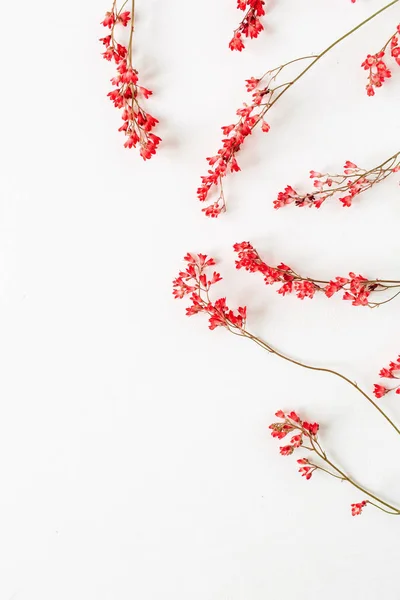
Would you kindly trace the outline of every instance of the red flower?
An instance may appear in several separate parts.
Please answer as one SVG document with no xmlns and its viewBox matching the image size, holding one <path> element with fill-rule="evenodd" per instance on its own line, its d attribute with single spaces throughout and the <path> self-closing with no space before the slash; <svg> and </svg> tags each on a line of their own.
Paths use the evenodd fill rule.
<svg viewBox="0 0 400 600">
<path fill-rule="evenodd" d="M 352 196 L 348 195 L 339 199 L 342 203 L 344 207 L 350 207 L 352 203 Z"/>
<path fill-rule="evenodd" d="M 235 33 L 229 44 L 229 48 L 232 50 L 236 50 L 240 52 L 244 49 L 244 45 L 240 33 Z"/>
<path fill-rule="evenodd" d="M 386 395 L 390 390 L 381 385 L 375 384 L 374 387 L 374 395 L 379 399 Z"/>
<path fill-rule="evenodd" d="M 131 18 L 131 14 L 130 11 L 127 11 L 120 13 L 118 17 L 118 22 L 120 22 L 123 26 L 127 26 Z"/>
<path fill-rule="evenodd" d="M 317 423 L 313 423 L 303 422 L 303 429 L 304 429 L 309 432 L 312 436 L 316 436 L 319 430 L 319 424 Z"/>
<path fill-rule="evenodd" d="M 294 448 L 298 448 L 299 447 L 302 445 L 302 435 L 300 434 L 293 436 L 290 441 Z"/>
<path fill-rule="evenodd" d="M 313 473 L 315 469 L 314 469 L 310 466 L 303 466 L 299 469 L 299 473 L 308 480 L 311 479 Z"/>
<path fill-rule="evenodd" d="M 363 502 L 352 504 L 351 505 L 351 510 L 352 516 L 356 516 L 361 514 L 363 509 L 367 504 L 367 501 L 361 501 Z"/>
<path fill-rule="evenodd" d="M 291 411 L 287 416 L 290 420 L 296 422 L 296 423 L 300 423 L 301 422 L 300 418 L 295 411 Z"/>
<path fill-rule="evenodd" d="M 112 28 L 115 22 L 115 16 L 114 12 L 107 12 L 104 19 L 101 23 L 104 27 Z"/>
<path fill-rule="evenodd" d="M 246 88 L 247 92 L 251 93 L 252 92 L 256 89 L 260 81 L 261 80 L 253 77 L 249 78 L 251 79 L 246 80 Z M 233 125 L 232 128 L 234 127 Z"/>
<path fill-rule="evenodd" d="M 280 454 L 284 456 L 288 456 L 292 454 L 294 451 L 294 447 L 291 445 L 286 445 L 288 446 L 281 447 L 280 450 Z"/>
</svg>

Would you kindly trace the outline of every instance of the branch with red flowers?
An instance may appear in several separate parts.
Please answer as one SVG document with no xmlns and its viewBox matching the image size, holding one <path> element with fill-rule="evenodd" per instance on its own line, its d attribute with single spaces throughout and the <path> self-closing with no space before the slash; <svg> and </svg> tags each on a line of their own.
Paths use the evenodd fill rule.
<svg viewBox="0 0 400 600">
<path fill-rule="evenodd" d="M 229 44 L 229 48 L 240 52 L 244 49 L 243 36 L 246 38 L 257 38 L 264 28 L 260 18 L 266 14 L 264 8 L 265 4 L 265 0 L 237 0 L 237 8 L 240 10 L 245 12 L 245 15 L 237 28 L 234 32 L 233 36 Z"/>
<path fill-rule="evenodd" d="M 323 472 L 336 479 L 347 482 L 370 498 L 370 500 L 365 500 L 351 505 L 352 516 L 360 515 L 363 508 L 369 504 L 388 514 L 395 515 L 400 515 L 400 510 L 369 491 L 355 481 L 335 464 L 327 455 L 326 451 L 322 448 L 318 438 L 318 434 L 320 427 L 318 423 L 311 423 L 301 420 L 295 411 L 287 413 L 280 410 L 274 415 L 282 420 L 270 425 L 272 437 L 282 440 L 289 434 L 292 435 L 290 443 L 279 448 L 281 456 L 290 456 L 298 449 L 305 449 L 313 454 L 313 458 L 301 458 L 296 461 L 300 466 L 299 472 L 306 480 L 310 480 L 314 473 L 318 471 Z"/>
<path fill-rule="evenodd" d="M 276 267 L 272 267 L 264 262 L 255 248 L 248 242 L 234 244 L 234 251 L 238 254 L 238 258 L 235 262 L 237 269 L 244 269 L 251 273 L 261 273 L 267 286 L 279 283 L 283 284 L 277 291 L 282 295 L 293 293 L 300 299 L 313 298 L 317 292 L 321 292 L 329 298 L 338 293 L 343 293 L 343 300 L 351 301 L 353 306 L 367 306 L 375 308 L 389 302 L 400 295 L 400 281 L 374 279 L 370 280 L 362 276 L 350 272 L 348 277 L 336 277 L 331 280 L 321 280 L 302 276 L 282 262 Z M 370 296 L 380 292 L 390 292 L 390 297 L 383 300 L 371 302 Z"/>
<path fill-rule="evenodd" d="M 252 39 L 257 38 L 264 28 L 260 18 L 266 15 L 265 4 L 265 0 L 237 0 L 237 8 L 246 13 L 238 26 L 234 31 L 232 39 L 230 40 L 229 47 L 232 51 L 237 51 L 241 52 L 245 47 L 243 40 L 243 37 Z M 356 0 L 351 0 L 352 4 L 356 2 Z"/>
<path fill-rule="evenodd" d="M 216 264 L 214 259 L 209 258 L 205 255 L 188 253 L 184 259 L 187 265 L 185 270 L 181 271 L 173 283 L 173 296 L 179 300 L 189 295 L 191 303 L 186 310 L 187 316 L 203 313 L 209 317 L 209 327 L 212 331 L 218 327 L 223 327 L 229 332 L 242 338 L 249 339 L 268 352 L 286 361 L 311 371 L 328 373 L 346 382 L 351 386 L 378 411 L 397 433 L 400 434 L 400 430 L 378 404 L 363 390 L 353 381 L 344 375 L 332 369 L 310 365 L 296 360 L 277 350 L 267 342 L 247 331 L 246 326 L 247 307 L 240 307 L 235 311 L 228 307 L 224 297 L 212 302 L 210 295 L 210 288 L 223 279 L 215 270 L 210 277 L 207 271 Z"/>
<path fill-rule="evenodd" d="M 278 209 L 291 204 L 300 207 L 310 207 L 320 208 L 325 201 L 337 197 L 344 207 L 350 207 L 355 197 L 368 190 L 379 183 L 385 180 L 392 174 L 400 171 L 400 150 L 380 164 L 368 170 L 360 168 L 354 163 L 347 161 L 344 166 L 344 172 L 341 174 L 323 174 L 314 170 L 310 171 L 310 178 L 314 180 L 314 191 L 306 194 L 300 194 L 291 186 L 287 186 L 284 191 L 279 193 L 277 198 L 274 202 L 274 208 Z"/>
<path fill-rule="evenodd" d="M 390 56 L 394 59 L 398 66 L 400 66 L 400 48 L 399 44 L 400 24 L 399 24 L 396 29 L 395 33 L 390 37 L 379 52 L 373 55 L 368 55 L 361 65 L 368 73 L 368 82 L 366 88 L 368 96 L 375 96 L 375 88 L 380 88 L 387 79 L 391 78 L 392 74 L 391 70 L 387 66 L 385 57 L 387 50 L 390 50 Z"/>
<path fill-rule="evenodd" d="M 143 98 L 147 99 L 152 95 L 151 91 L 139 85 L 138 72 L 133 66 L 133 44 L 135 0 L 132 0 L 131 11 L 122 11 L 128 1 L 124 2 L 121 8 L 117 10 L 117 0 L 114 0 L 111 10 L 107 12 L 102 22 L 103 26 L 110 29 L 110 34 L 100 39 L 105 47 L 103 56 L 106 60 L 115 62 L 117 69 L 117 74 L 110 80 L 115 87 L 108 95 L 115 107 L 122 110 L 123 125 L 118 129 L 125 134 L 126 140 L 124 146 L 130 148 L 139 146 L 141 155 L 144 160 L 150 159 L 156 152 L 161 139 L 152 132 L 158 120 L 144 110 L 142 104 Z M 116 35 L 118 26 L 127 27 L 130 22 L 129 40 L 127 45 L 117 42 Z"/>
<path fill-rule="evenodd" d="M 223 135 L 222 146 L 215 155 L 207 158 L 210 168 L 207 175 L 201 177 L 201 185 L 197 191 L 198 200 L 210 203 L 202 210 L 206 216 L 215 218 L 226 210 L 226 201 L 223 186 L 223 178 L 229 174 L 240 170 L 236 157 L 244 142 L 257 126 L 261 125 L 262 131 L 267 132 L 271 129 L 265 119 L 266 115 L 284 94 L 297 82 L 321 59 L 336 46 L 384 11 L 396 4 L 400 0 L 392 0 L 391 2 L 376 12 L 331 44 L 318 55 L 306 56 L 295 59 L 266 72 L 262 77 L 247 80 L 247 91 L 252 94 L 252 100 L 250 104 L 244 104 L 244 107 L 237 110 L 238 122 L 222 127 Z M 286 75 L 288 67 L 296 63 L 306 64 L 299 74 L 292 79 L 281 81 L 282 74 Z M 208 198 L 213 190 L 217 191 L 217 199 L 213 201 Z"/>
</svg>

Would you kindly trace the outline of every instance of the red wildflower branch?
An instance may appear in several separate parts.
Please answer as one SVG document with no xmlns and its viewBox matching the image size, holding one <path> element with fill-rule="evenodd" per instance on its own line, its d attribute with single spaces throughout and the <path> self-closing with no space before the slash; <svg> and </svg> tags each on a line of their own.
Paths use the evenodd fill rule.
<svg viewBox="0 0 400 600">
<path fill-rule="evenodd" d="M 237 29 L 234 30 L 233 36 L 229 44 L 229 48 L 233 51 L 235 50 L 241 52 L 245 47 L 243 40 L 243 37 L 248 38 L 257 38 L 264 29 L 261 19 L 266 13 L 264 6 L 265 6 L 265 0 L 237 0 L 237 8 L 245 13 L 245 14 Z M 356 0 L 351 0 L 352 4 L 356 2 Z"/>
<path fill-rule="evenodd" d="M 214 302 L 210 301 L 209 291 L 212 286 L 222 280 L 220 274 L 214 271 L 210 278 L 207 274 L 207 270 L 216 264 L 214 259 L 202 254 L 193 254 L 189 253 L 183 258 L 187 263 L 186 271 L 181 271 L 173 283 L 173 294 L 176 299 L 180 299 L 189 294 L 192 304 L 186 311 L 187 317 L 204 311 L 209 317 L 209 328 L 213 331 L 216 327 L 223 326 L 233 330 L 238 329 L 240 330 L 244 328 L 246 320 L 246 307 L 239 307 L 237 311 L 233 311 L 227 307 L 225 298 L 218 299 Z"/>
<path fill-rule="evenodd" d="M 369 170 L 360 168 L 352 162 L 348 161 L 344 164 L 344 172 L 341 174 L 323 174 L 314 170 L 310 171 L 310 178 L 314 180 L 314 191 L 306 194 L 300 194 L 291 186 L 287 186 L 284 191 L 279 193 L 277 198 L 274 202 L 274 208 L 278 209 L 293 203 L 297 206 L 302 207 L 310 207 L 320 208 L 325 201 L 330 199 L 337 198 L 342 203 L 343 207 L 350 207 L 355 197 L 368 190 L 377 184 L 385 180 L 392 174 L 400 171 L 400 151 L 399 151 L 379 165 Z"/>
<path fill-rule="evenodd" d="M 312 371 L 328 373 L 342 379 L 356 390 L 378 411 L 395 430 L 400 435 L 400 430 L 378 404 L 354 382 L 344 375 L 332 369 L 310 365 L 298 361 L 275 349 L 272 345 L 249 332 L 246 327 L 246 321 L 247 311 L 246 307 L 240 307 L 234 311 L 227 306 L 226 298 L 221 298 L 215 301 L 210 298 L 210 288 L 223 279 L 221 275 L 214 271 L 211 276 L 207 274 L 208 269 L 215 265 L 215 260 L 204 255 L 188 253 L 184 258 L 187 264 L 186 269 L 181 271 L 173 283 L 173 294 L 175 298 L 180 299 L 189 296 L 191 304 L 186 310 L 187 316 L 203 313 L 207 315 L 209 320 L 209 327 L 212 331 L 218 327 L 223 327 L 228 331 L 242 338 L 251 340 L 268 352 L 290 363 Z"/>
<path fill-rule="evenodd" d="M 353 516 L 359 515 L 367 504 L 370 504 L 386 513 L 396 515 L 400 515 L 400 510 L 367 490 L 362 486 L 354 481 L 350 476 L 345 473 L 328 457 L 326 452 L 321 446 L 318 439 L 318 434 L 320 427 L 318 423 L 311 423 L 301 420 L 297 413 L 293 411 L 286 413 L 280 409 L 275 416 L 282 420 L 270 425 L 272 437 L 276 438 L 279 440 L 283 439 L 290 434 L 291 438 L 288 444 L 280 447 L 280 454 L 284 456 L 290 456 L 299 448 L 305 449 L 312 453 L 312 458 L 301 458 L 296 461 L 300 465 L 299 472 L 306 480 L 310 480 L 314 473 L 318 471 L 324 472 L 332 477 L 348 483 L 373 500 L 367 500 L 351 505 L 351 511 Z"/>
<path fill-rule="evenodd" d="M 393 380 L 400 380 L 400 356 L 398 356 L 397 360 L 391 362 L 387 368 L 382 368 L 379 375 L 382 378 Z M 381 398 L 387 394 L 394 391 L 396 394 L 400 394 L 400 384 L 393 387 L 388 387 L 378 384 L 374 384 L 374 394 L 377 398 Z"/>
<path fill-rule="evenodd" d="M 265 0 L 237 0 L 237 8 L 240 10 L 245 12 L 245 15 L 237 28 L 234 32 L 233 36 L 229 44 L 229 48 L 233 50 L 241 51 L 245 48 L 242 36 L 249 38 L 257 38 L 258 36 L 264 28 L 260 18 L 266 14 L 264 8 L 265 4 Z"/>
<path fill-rule="evenodd" d="M 110 34 L 100 39 L 105 47 L 103 56 L 106 60 L 115 62 L 117 69 L 117 74 L 110 80 L 115 87 L 108 95 L 115 107 L 122 110 L 123 125 L 118 129 L 126 135 L 125 148 L 140 146 L 140 154 L 144 160 L 149 159 L 155 154 L 161 139 L 152 132 L 158 120 L 144 110 L 142 106 L 142 98 L 147 99 L 153 92 L 139 85 L 138 72 L 132 65 L 133 48 L 134 18 L 134 0 L 132 0 L 132 7 L 131 12 L 123 10 L 128 0 L 123 5 L 118 11 L 117 6 L 117 0 L 114 0 L 111 10 L 105 16 L 102 25 L 110 30 Z M 130 28 L 129 41 L 127 46 L 116 41 L 117 26 L 127 27 L 130 22 Z"/>
<path fill-rule="evenodd" d="M 226 203 L 223 188 L 223 178 L 230 173 L 240 171 L 236 157 L 246 139 L 260 123 L 263 132 L 268 132 L 271 128 L 265 120 L 266 115 L 284 94 L 312 68 L 317 62 L 338 44 L 390 7 L 396 4 L 399 0 L 392 1 L 331 44 L 318 55 L 300 57 L 268 71 L 260 78 L 252 78 L 246 81 L 248 92 L 252 94 L 251 104 L 244 104 L 243 108 L 238 109 L 236 114 L 239 118 L 236 123 L 222 127 L 223 135 L 222 145 L 216 154 L 206 159 L 210 167 L 207 174 L 201 178 L 201 185 L 197 191 L 198 198 L 201 202 L 210 201 L 209 205 L 202 209 L 205 215 L 211 217 L 217 217 L 226 210 Z M 282 73 L 286 73 L 287 67 L 297 62 L 302 63 L 306 62 L 307 66 L 295 77 L 288 81 L 280 82 Z M 217 199 L 213 201 L 209 199 L 210 194 L 215 188 L 218 193 Z"/>
<path fill-rule="evenodd" d="M 387 41 L 379 52 L 373 55 L 368 54 L 361 66 L 368 72 L 368 82 L 366 88 L 368 96 L 375 96 L 375 88 L 380 88 L 387 79 L 391 78 L 392 74 L 386 63 L 386 58 L 385 56 L 388 49 L 390 51 L 390 55 L 400 67 L 400 48 L 399 44 L 400 24 L 396 27 L 396 31 Z"/>
<path fill-rule="evenodd" d="M 351 301 L 353 306 L 367 306 L 374 308 L 387 303 L 400 294 L 400 281 L 381 280 L 377 279 L 370 280 L 350 272 L 348 277 L 342 277 L 338 276 L 331 280 L 321 280 L 302 276 L 282 262 L 276 267 L 272 267 L 264 262 L 255 248 L 248 242 L 234 244 L 234 251 L 238 254 L 238 258 L 235 262 L 237 269 L 244 269 L 251 273 L 261 272 L 266 285 L 282 284 L 276 292 L 282 295 L 293 293 L 300 299 L 313 298 L 316 293 L 321 292 L 329 298 L 338 293 L 343 293 L 343 300 Z M 369 301 L 370 294 L 387 291 L 393 295 L 382 301 Z"/>
</svg>

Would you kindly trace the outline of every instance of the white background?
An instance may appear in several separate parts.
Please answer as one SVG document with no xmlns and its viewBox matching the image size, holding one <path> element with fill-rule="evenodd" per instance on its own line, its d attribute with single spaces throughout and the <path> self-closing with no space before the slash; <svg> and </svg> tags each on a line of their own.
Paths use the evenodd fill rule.
<svg viewBox="0 0 400 600">
<path fill-rule="evenodd" d="M 224 281 L 214 290 L 233 306 L 248 304 L 250 329 L 294 357 L 340 369 L 370 391 L 380 368 L 400 353 L 399 299 L 378 310 L 355 308 L 341 300 L 281 298 L 258 277 L 235 271 L 232 243 L 251 239 L 273 265 L 282 260 L 305 274 L 326 279 L 353 270 L 370 277 L 400 278 L 399 192 L 397 176 L 360 198 L 350 211 L 333 202 L 319 211 L 271 208 L 277 193 L 288 183 L 307 189 L 309 169 L 338 171 L 347 158 L 370 168 L 399 149 L 400 68 L 393 66 L 394 78 L 372 99 L 366 97 L 361 62 L 367 53 L 377 51 L 400 20 L 399 4 L 322 60 L 270 113 L 271 133 L 254 135 L 239 157 L 243 171 L 228 181 L 229 212 L 215 222 L 202 217 L 195 193 L 207 157 L 219 147 L 220 126 L 232 122 L 236 108 L 246 99 L 243 80 L 300 55 L 316 52 L 384 4 L 384 0 L 307 0 L 272 0 L 265 33 L 241 54 L 229 52 L 227 44 L 240 17 L 235 0 L 137 0 L 136 63 L 143 83 L 155 92 L 146 107 L 162 121 L 158 131 L 164 141 L 157 156 L 145 164 L 135 151 L 124 150 L 119 115 L 106 97 L 114 69 L 100 57 L 101 17 L 109 7 L 98 0 L 35 3 L 3 3 L 0 237 L 0 398 L 0 600 L 231 600 L 353 598 L 397 600 L 400 521 L 368 508 L 362 517 L 351 518 L 350 503 L 364 499 L 356 490 L 320 474 L 308 483 L 298 475 L 294 458 L 282 458 L 267 429 L 277 408 L 294 409 L 321 423 L 323 445 L 358 481 L 400 504 L 400 439 L 364 400 L 344 382 L 289 366 L 221 330 L 209 333 L 205 319 L 184 317 L 184 303 L 172 300 L 171 283 L 187 250 L 209 253 L 219 259 Z M 381 400 L 390 415 L 400 423 L 399 396 Z"/>
</svg>

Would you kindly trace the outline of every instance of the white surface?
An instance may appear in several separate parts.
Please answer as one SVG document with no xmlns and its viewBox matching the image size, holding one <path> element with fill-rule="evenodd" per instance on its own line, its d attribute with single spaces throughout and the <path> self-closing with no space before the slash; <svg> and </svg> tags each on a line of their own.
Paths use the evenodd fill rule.
<svg viewBox="0 0 400 600">
<path fill-rule="evenodd" d="M 186 250 L 206 252 L 219 258 L 224 281 L 216 290 L 233 304 L 248 304 L 250 328 L 293 356 L 341 369 L 370 390 L 380 368 L 400 352 L 399 300 L 375 311 L 354 308 L 341 300 L 281 298 L 257 277 L 235 272 L 231 245 L 236 241 L 253 240 L 271 261 L 282 260 L 312 275 L 333 276 L 356 270 L 370 276 L 400 277 L 399 190 L 395 178 L 363 197 L 350 211 L 332 203 L 322 211 L 272 210 L 272 199 L 288 183 L 306 186 L 309 168 L 337 170 L 346 159 L 372 166 L 398 149 L 400 69 L 374 100 L 364 94 L 365 75 L 359 66 L 367 52 L 376 51 L 400 19 L 397 6 L 322 61 L 270 114 L 271 133 L 255 135 L 239 158 L 244 171 L 229 180 L 229 213 L 215 223 L 204 218 L 194 195 L 208 156 L 219 147 L 220 126 L 231 122 L 236 108 L 246 99 L 243 80 L 295 56 L 316 51 L 384 4 L 384 0 L 320 0 L 271 2 L 266 35 L 248 45 L 243 54 L 232 54 L 226 47 L 240 16 L 233 0 L 182 0 L 137 2 L 137 64 L 144 83 L 155 91 L 147 106 L 160 120 L 164 142 L 157 157 L 145 165 L 135 152 L 123 150 L 118 114 L 106 97 L 113 68 L 99 57 L 100 18 L 108 5 L 96 0 L 34 3 L 23 0 L 3 5 L 2 175 L 1 179 L 0 376 L 0 600 L 188 600 L 337 599 L 398 599 L 399 521 L 369 509 L 358 519 L 350 517 L 349 504 L 363 498 L 350 488 L 322 475 L 307 483 L 298 476 L 295 460 L 281 458 L 267 428 L 277 408 L 297 409 L 323 424 L 322 441 L 339 462 L 364 484 L 400 503 L 399 439 L 347 384 L 296 369 L 221 331 L 209 332 L 205 321 L 184 317 L 184 304 L 172 301 L 171 284 Z M 389 413 L 400 422 L 399 399 L 384 400 Z"/>
</svg>

